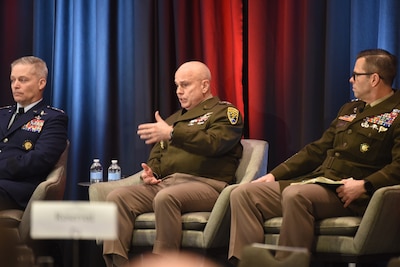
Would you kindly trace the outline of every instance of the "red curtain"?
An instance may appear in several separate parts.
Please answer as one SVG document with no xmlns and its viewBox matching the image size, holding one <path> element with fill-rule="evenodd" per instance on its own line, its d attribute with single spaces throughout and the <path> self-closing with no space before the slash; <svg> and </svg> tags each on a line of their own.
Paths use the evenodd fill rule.
<svg viewBox="0 0 400 267">
<path fill-rule="evenodd" d="M 242 41 L 242 0 L 196 0 L 194 1 L 175 1 L 174 9 L 175 17 L 174 15 L 176 31 L 175 35 L 177 63 L 179 65 L 185 61 L 196 59 L 204 61 L 210 68 L 212 75 L 212 91 L 222 99 L 234 103 L 243 113 L 242 88 L 242 52 L 243 48 Z"/>
<path fill-rule="evenodd" d="M 323 105 L 323 90 L 324 64 L 323 52 L 324 44 L 324 14 L 320 10 L 325 10 L 323 1 L 306 0 L 302 1 L 290 0 L 271 1 L 261 0 L 250 0 L 248 4 L 248 50 L 249 76 L 248 80 L 249 110 L 249 134 L 251 138 L 262 139 L 270 141 L 270 167 L 284 160 L 295 152 L 307 142 L 316 139 L 324 128 L 320 110 Z M 315 121 L 313 127 L 308 128 L 302 127 L 311 121 Z"/>
<path fill-rule="evenodd" d="M 0 70 L 0 79 L 2 86 L 0 93 L 0 106 L 9 104 L 13 101 L 9 84 L 10 67 L 10 63 L 17 58 L 21 56 L 32 54 L 32 49 L 33 37 L 32 33 L 33 29 L 33 20 L 32 1 L 0 1 L 0 34 L 1 38 L 0 47 L 0 61 L 1 65 Z"/>
</svg>

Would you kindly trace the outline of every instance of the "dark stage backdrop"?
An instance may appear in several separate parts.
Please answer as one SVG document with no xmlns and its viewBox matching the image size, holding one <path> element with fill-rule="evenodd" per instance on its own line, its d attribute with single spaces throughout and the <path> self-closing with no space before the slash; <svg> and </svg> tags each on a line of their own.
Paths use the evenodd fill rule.
<svg viewBox="0 0 400 267">
<path fill-rule="evenodd" d="M 209 65 L 213 75 L 213 93 L 237 105 L 245 117 L 246 123 L 245 138 L 265 139 L 270 142 L 269 168 L 273 167 L 309 142 L 319 137 L 343 103 L 353 98 L 348 80 L 358 51 L 377 47 L 386 49 L 400 56 L 400 1 L 393 0 L 202 0 L 34 0 L 1 0 L 0 5 L 0 105 L 12 104 L 9 82 L 10 62 L 18 57 L 32 54 L 43 58 L 48 64 L 50 72 L 45 98 L 51 105 L 63 109 L 70 116 L 69 135 L 71 142 L 66 199 L 80 199 L 77 183 L 87 181 L 89 165 L 94 157 L 99 157 L 106 169 L 112 158 L 118 158 L 125 176 L 140 170 L 140 163 L 146 161 L 150 147 L 144 144 L 136 135 L 137 124 L 154 120 L 154 112 L 158 109 L 164 118 L 179 108 L 175 95 L 174 72 L 179 65 L 188 60 L 200 60 Z M 394 85 L 399 88 L 399 77 Z"/>
</svg>

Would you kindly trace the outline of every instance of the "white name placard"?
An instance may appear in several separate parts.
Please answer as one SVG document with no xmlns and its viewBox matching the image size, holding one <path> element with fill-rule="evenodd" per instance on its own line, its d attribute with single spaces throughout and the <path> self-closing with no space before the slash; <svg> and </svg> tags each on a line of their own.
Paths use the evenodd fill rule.
<svg viewBox="0 0 400 267">
<path fill-rule="evenodd" d="M 73 201 L 36 201 L 32 203 L 31 218 L 31 237 L 34 239 L 79 239 L 92 240 L 96 239 L 109 240 L 117 239 L 117 208 L 115 203 L 105 202 Z"/>
</svg>

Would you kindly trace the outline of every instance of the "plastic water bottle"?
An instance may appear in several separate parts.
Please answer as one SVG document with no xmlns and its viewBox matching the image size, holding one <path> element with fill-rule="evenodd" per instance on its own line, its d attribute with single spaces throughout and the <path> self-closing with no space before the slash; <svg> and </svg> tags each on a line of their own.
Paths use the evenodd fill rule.
<svg viewBox="0 0 400 267">
<path fill-rule="evenodd" d="M 92 164 L 90 168 L 90 183 L 95 183 L 102 182 L 103 180 L 103 169 L 99 159 L 94 159 Z"/>
<path fill-rule="evenodd" d="M 119 165 L 117 160 L 111 160 L 111 164 L 108 169 L 108 181 L 113 181 L 120 180 L 121 178 L 121 169 Z"/>
</svg>

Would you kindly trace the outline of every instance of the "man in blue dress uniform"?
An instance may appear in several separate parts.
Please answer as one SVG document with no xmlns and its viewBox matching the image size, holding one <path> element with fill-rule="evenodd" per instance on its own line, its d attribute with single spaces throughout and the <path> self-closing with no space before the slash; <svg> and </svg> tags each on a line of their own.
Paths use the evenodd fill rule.
<svg viewBox="0 0 400 267">
<path fill-rule="evenodd" d="M 9 209 L 25 209 L 28 202 L 33 192 L 39 183 L 43 181 L 54 167 L 66 146 L 67 140 L 68 116 L 62 111 L 46 105 L 43 100 L 43 93 L 46 85 L 48 70 L 46 64 L 42 59 L 31 56 L 27 56 L 16 60 L 11 65 L 11 71 L 10 80 L 13 97 L 16 103 L 13 105 L 0 108 L 0 210 Z"/>
</svg>

